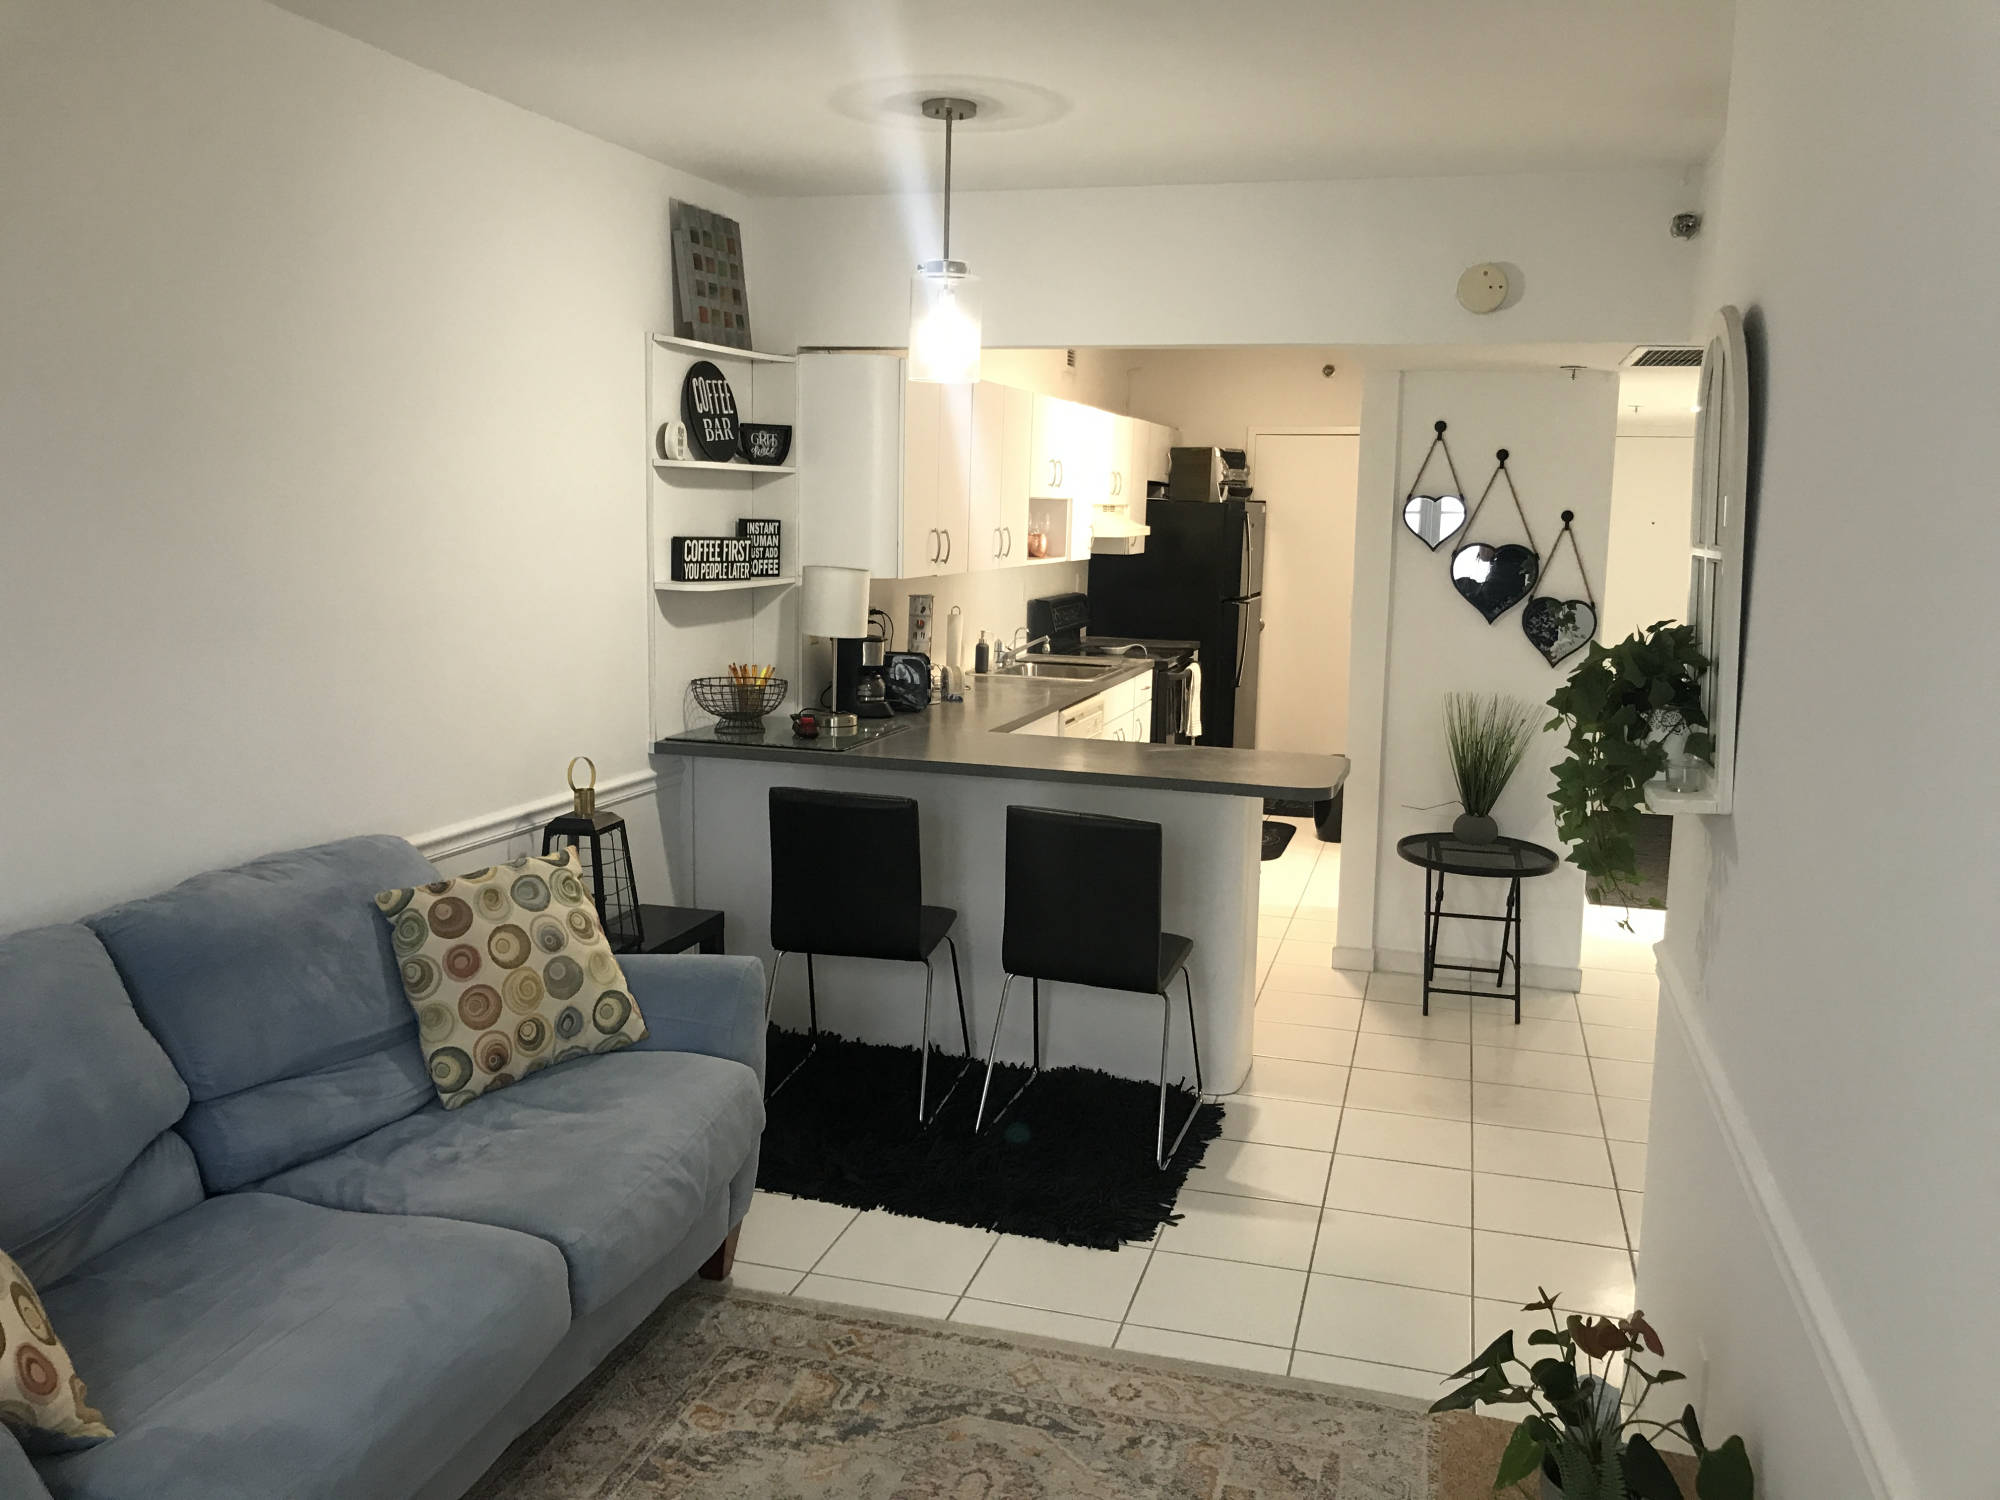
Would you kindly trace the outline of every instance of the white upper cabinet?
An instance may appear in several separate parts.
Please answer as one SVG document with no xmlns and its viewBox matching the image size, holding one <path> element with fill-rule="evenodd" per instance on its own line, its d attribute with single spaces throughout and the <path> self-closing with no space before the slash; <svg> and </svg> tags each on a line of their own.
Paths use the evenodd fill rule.
<svg viewBox="0 0 2000 1500">
<path fill-rule="evenodd" d="M 1034 397 L 1028 391 L 983 381 L 972 389 L 969 491 L 969 536 L 965 554 L 970 571 L 988 571 L 1026 560 Z"/>
<path fill-rule="evenodd" d="M 919 578 L 1027 565 L 1030 514 L 1050 529 L 1051 559 L 1088 557 L 1097 508 L 1130 506 L 1136 515 L 1149 477 L 1163 477 L 1169 430 L 1083 405 L 989 382 L 955 386 L 908 382 L 905 361 L 891 354 L 813 353 L 798 357 L 798 421 L 815 435 L 809 450 L 799 449 L 800 562 L 864 567 L 877 578 Z"/>
<path fill-rule="evenodd" d="M 1109 493 L 1114 416 L 1110 413 L 1059 398 L 1036 395 L 1033 399 L 1033 434 L 1030 493 L 1035 496 L 1093 501 Z"/>
<path fill-rule="evenodd" d="M 904 445 L 900 564 L 894 576 L 911 577 L 963 573 L 968 567 L 970 465 L 973 442 L 972 419 L 972 387 L 917 382 L 906 384 L 903 403 Z"/>
</svg>

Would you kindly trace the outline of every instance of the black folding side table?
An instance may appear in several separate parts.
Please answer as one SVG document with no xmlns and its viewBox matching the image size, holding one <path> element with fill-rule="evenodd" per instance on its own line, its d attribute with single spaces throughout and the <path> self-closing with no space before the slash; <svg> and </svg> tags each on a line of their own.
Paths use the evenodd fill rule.
<svg viewBox="0 0 2000 1500">
<path fill-rule="evenodd" d="M 1464 843 L 1446 832 L 1414 834 L 1398 840 L 1399 857 L 1425 870 L 1425 940 L 1422 1008 L 1427 1015 L 1432 993 L 1466 995 L 1478 998 L 1508 998 L 1504 992 L 1455 988 L 1433 983 L 1439 970 L 1492 976 L 1496 986 L 1504 984 L 1510 960 L 1512 965 L 1514 1022 L 1521 1020 L 1522 880 L 1550 874 L 1562 863 L 1556 852 L 1524 840 L 1500 837 L 1489 843 Z M 1498 962 L 1491 970 L 1482 965 L 1442 963 L 1437 960 L 1437 942 L 1443 918 L 1501 923 L 1502 941 Z M 1446 910 L 1445 902 L 1446 877 L 1454 876 L 1508 880 L 1508 892 L 1503 915 Z"/>
<path fill-rule="evenodd" d="M 615 951 L 626 953 L 673 954 L 697 947 L 701 953 L 723 953 L 725 940 L 725 917 L 722 911 L 643 904 L 637 907 L 640 931 L 637 938 L 614 944 Z"/>
</svg>

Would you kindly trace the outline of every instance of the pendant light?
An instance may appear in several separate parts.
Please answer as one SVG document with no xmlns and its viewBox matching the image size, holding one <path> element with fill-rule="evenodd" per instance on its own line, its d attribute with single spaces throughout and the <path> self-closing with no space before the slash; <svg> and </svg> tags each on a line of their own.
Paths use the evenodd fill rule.
<svg viewBox="0 0 2000 1500">
<path fill-rule="evenodd" d="M 911 288 L 908 378 L 912 381 L 953 384 L 977 382 L 980 376 L 981 326 L 977 278 L 970 275 L 964 262 L 950 259 L 951 168 L 954 124 L 976 116 L 977 103 L 962 98 L 932 97 L 922 103 L 923 116 L 945 122 L 945 148 L 942 258 L 919 263 Z"/>
</svg>

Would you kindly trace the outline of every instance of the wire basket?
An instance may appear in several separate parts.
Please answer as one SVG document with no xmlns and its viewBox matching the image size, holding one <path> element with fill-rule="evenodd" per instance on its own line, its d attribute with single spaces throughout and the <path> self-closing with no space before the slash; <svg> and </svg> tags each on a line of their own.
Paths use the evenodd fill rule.
<svg viewBox="0 0 2000 1500">
<path fill-rule="evenodd" d="M 760 683 L 741 681 L 725 675 L 693 678 L 690 687 L 696 706 L 720 719 L 718 730 L 752 731 L 785 700 L 788 689 L 787 679 L 772 677 Z"/>
</svg>

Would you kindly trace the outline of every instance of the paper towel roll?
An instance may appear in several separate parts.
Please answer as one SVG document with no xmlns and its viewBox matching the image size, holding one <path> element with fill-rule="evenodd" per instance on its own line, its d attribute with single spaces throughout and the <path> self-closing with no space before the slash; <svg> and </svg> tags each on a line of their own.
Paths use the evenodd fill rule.
<svg viewBox="0 0 2000 1500">
<path fill-rule="evenodd" d="M 956 673 L 962 670 L 961 660 L 963 644 L 962 611 L 959 606 L 954 605 L 948 612 L 945 631 L 945 645 L 944 662 Z"/>
</svg>

